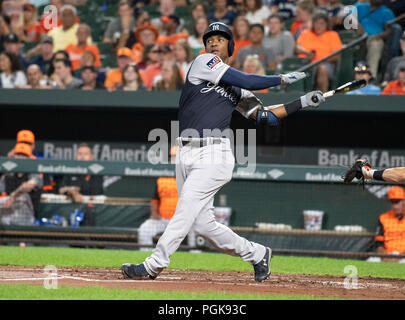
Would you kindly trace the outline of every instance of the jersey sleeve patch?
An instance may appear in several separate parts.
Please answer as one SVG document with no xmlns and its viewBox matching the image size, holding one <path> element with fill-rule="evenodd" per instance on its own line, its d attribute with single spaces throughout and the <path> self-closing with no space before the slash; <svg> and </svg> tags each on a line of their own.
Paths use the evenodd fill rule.
<svg viewBox="0 0 405 320">
<path fill-rule="evenodd" d="M 214 71 L 221 67 L 223 64 L 222 60 L 217 56 L 215 56 L 209 60 L 206 65 L 211 71 Z"/>
</svg>

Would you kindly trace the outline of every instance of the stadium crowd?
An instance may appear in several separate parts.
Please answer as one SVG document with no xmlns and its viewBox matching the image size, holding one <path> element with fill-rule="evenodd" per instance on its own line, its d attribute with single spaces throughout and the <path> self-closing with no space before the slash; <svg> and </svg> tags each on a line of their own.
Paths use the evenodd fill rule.
<svg viewBox="0 0 405 320">
<path fill-rule="evenodd" d="M 325 58 L 344 47 L 343 37 L 349 33 L 356 37 L 365 33 L 369 36 L 363 43 L 363 49 L 358 51 L 352 73 L 357 77 L 367 77 L 368 84 L 380 90 L 361 90 L 358 94 L 405 94 L 405 36 L 402 17 L 405 11 L 405 2 L 398 0 L 201 0 L 119 0 L 1 0 L 0 5 L 0 88 L 11 88 L 105 90 L 124 90 L 128 91 L 147 90 L 180 90 L 192 60 L 204 50 L 202 35 L 209 23 L 220 21 L 232 27 L 235 39 L 235 52 L 231 60 L 231 66 L 247 72 L 261 74 L 281 73 L 287 60 L 295 59 L 303 64 L 323 60 L 313 68 L 313 89 L 328 90 L 336 76 L 340 54 Z"/>
</svg>

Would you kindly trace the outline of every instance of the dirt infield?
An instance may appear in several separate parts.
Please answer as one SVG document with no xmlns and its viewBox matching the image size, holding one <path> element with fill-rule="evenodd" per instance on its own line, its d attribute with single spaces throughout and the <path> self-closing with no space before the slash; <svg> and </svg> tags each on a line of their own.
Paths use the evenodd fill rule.
<svg viewBox="0 0 405 320">
<path fill-rule="evenodd" d="M 275 294 L 298 295 L 304 295 L 320 297 L 338 297 L 350 299 L 405 299 L 405 280 L 367 277 L 358 277 L 357 288 L 345 289 L 344 282 L 344 277 L 321 275 L 283 274 L 272 274 L 270 279 L 262 283 L 256 283 L 253 279 L 253 274 L 241 272 L 216 272 L 181 270 L 165 270 L 156 280 L 132 280 L 124 279 L 119 269 L 83 268 L 58 268 L 55 277 L 58 281 L 58 286 L 101 286 L 111 288 L 168 291 L 203 292 L 216 291 L 234 293 Z M 50 274 L 45 274 L 43 267 L 0 266 L 0 284 L 28 284 L 43 285 L 45 279 L 49 278 Z"/>
</svg>

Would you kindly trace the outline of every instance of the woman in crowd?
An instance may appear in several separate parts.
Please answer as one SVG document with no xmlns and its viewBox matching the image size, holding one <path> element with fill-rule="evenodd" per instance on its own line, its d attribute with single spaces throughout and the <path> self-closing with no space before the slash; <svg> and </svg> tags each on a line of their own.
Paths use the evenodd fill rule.
<svg viewBox="0 0 405 320">
<path fill-rule="evenodd" d="M 145 86 L 143 84 L 142 79 L 139 72 L 139 69 L 136 63 L 129 63 L 128 65 L 124 67 L 122 74 L 122 85 L 117 88 L 117 90 L 130 91 L 139 91 L 139 90 L 143 91 L 147 90 Z"/>
<path fill-rule="evenodd" d="M 171 61 L 167 60 L 163 62 L 161 75 L 161 79 L 157 81 L 152 90 L 166 91 L 181 90 L 184 84 L 183 79 L 181 75 L 180 70 L 175 62 L 176 61 Z"/>
<path fill-rule="evenodd" d="M 184 81 L 193 59 L 193 55 L 191 47 L 189 46 L 187 40 L 183 39 L 178 39 L 180 40 L 177 40 L 174 46 L 174 57 L 183 77 L 183 81 Z"/>
<path fill-rule="evenodd" d="M 249 38 L 249 32 L 250 24 L 246 17 L 244 16 L 238 16 L 234 21 L 233 28 L 235 47 L 233 55 L 230 58 L 230 62 L 229 62 L 231 66 L 234 66 L 234 60 L 237 55 L 238 51 L 242 48 L 248 46 L 252 44 L 251 40 Z"/>
<path fill-rule="evenodd" d="M 262 75 L 266 75 L 265 69 L 264 68 L 257 55 L 248 55 L 245 60 L 243 64 L 242 71 L 246 73 L 253 74 Z M 257 93 L 265 93 L 269 92 L 269 89 L 265 89 L 261 90 L 255 91 Z"/>
<path fill-rule="evenodd" d="M 26 85 L 27 81 L 26 77 L 22 69 L 21 64 L 17 55 L 11 53 L 5 52 L 1 52 L 0 55 L 0 88 L 15 88 L 15 86 Z"/>
<path fill-rule="evenodd" d="M 259 23 L 260 24 L 265 25 L 269 16 L 270 16 L 271 12 L 269 8 L 263 4 L 262 0 L 244 0 L 244 5 L 246 12 L 245 16 L 248 20 L 250 24 L 255 24 Z"/>
<path fill-rule="evenodd" d="M 189 45 L 192 49 L 194 56 L 197 56 L 202 49 L 204 48 L 204 44 L 202 39 L 204 32 L 207 28 L 209 24 L 209 23 L 208 19 L 204 16 L 196 19 L 194 27 L 194 32 L 189 36 L 187 40 Z"/>
<path fill-rule="evenodd" d="M 21 41 L 26 42 L 38 42 L 43 34 L 43 30 L 41 25 L 38 20 L 38 15 L 37 8 L 33 5 L 29 3 L 23 4 L 22 26 L 21 30 L 18 34 Z"/>
</svg>

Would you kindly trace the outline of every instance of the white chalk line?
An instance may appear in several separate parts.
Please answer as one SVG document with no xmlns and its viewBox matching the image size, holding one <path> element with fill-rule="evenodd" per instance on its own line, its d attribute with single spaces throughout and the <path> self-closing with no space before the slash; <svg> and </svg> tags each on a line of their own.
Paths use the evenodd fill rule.
<svg viewBox="0 0 405 320">
<path fill-rule="evenodd" d="M 0 282 L 25 281 L 33 281 L 56 280 L 61 280 L 66 279 L 89 282 L 112 283 L 143 283 L 147 282 L 152 283 L 177 283 L 183 278 L 172 276 L 161 276 L 160 279 L 168 279 L 163 281 L 155 280 L 150 280 L 146 279 L 142 280 L 128 279 L 95 279 L 63 275 L 54 277 L 50 276 L 42 277 L 16 278 L 6 278 L 0 279 Z M 357 283 L 357 289 L 366 289 L 372 287 L 391 288 L 398 289 L 402 287 L 400 287 L 389 284 L 367 283 L 368 284 Z M 326 281 L 315 281 L 319 284 L 326 286 L 330 286 L 334 285 L 340 287 L 344 287 L 344 282 Z M 268 286 L 271 282 L 265 282 L 263 283 L 232 283 L 232 285 L 243 286 L 249 285 L 250 286 L 255 286 L 259 287 L 264 286 Z M 216 284 L 223 285 L 229 285 L 229 282 L 216 282 Z M 185 284 L 187 283 L 192 284 L 196 281 L 181 281 Z M 315 282 L 312 280 L 302 280 L 299 282 Z M 280 287 L 280 283 L 275 286 Z"/>
</svg>

